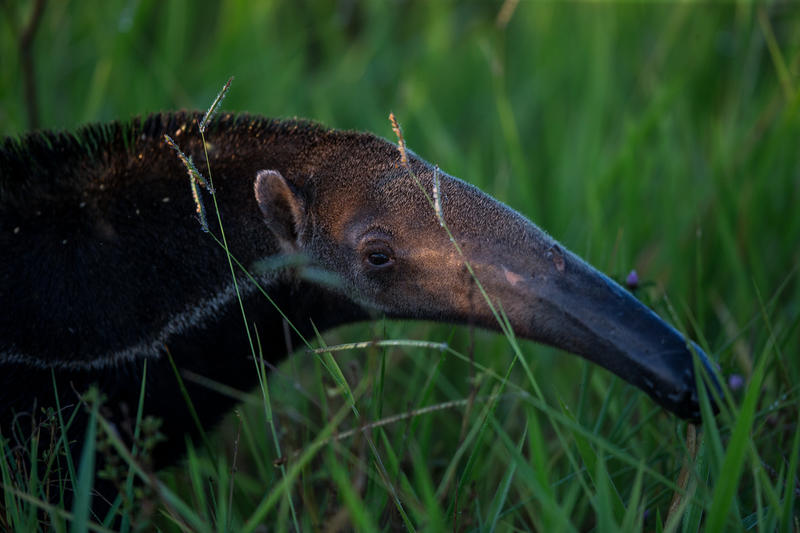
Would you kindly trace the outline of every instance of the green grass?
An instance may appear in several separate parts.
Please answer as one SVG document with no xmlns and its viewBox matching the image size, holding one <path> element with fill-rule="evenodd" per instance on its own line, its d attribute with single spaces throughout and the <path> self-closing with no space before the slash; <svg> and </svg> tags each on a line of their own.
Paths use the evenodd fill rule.
<svg viewBox="0 0 800 533">
<path fill-rule="evenodd" d="M 142 498 L 157 505 L 147 519 L 163 530 L 231 531 L 344 529 L 497 531 L 642 530 L 684 531 L 799 530 L 800 364 L 800 6 L 793 3 L 616 4 L 520 2 L 506 28 L 496 25 L 499 2 L 202 3 L 111 0 L 99 3 L 48 2 L 34 49 L 42 127 L 64 128 L 167 109 L 207 107 L 230 74 L 236 78 L 223 107 L 271 116 L 313 118 L 335 127 L 368 130 L 395 140 L 386 116 L 396 113 L 411 150 L 515 207 L 595 266 L 621 280 L 634 267 L 648 284 L 637 295 L 696 339 L 720 364 L 723 375 L 742 374 L 747 386 L 731 395 L 730 407 L 700 429 L 693 461 L 685 424 L 659 409 L 649 399 L 601 369 L 553 349 L 521 341 L 518 352 L 505 336 L 450 326 L 380 321 L 322 333 L 325 345 L 379 339 L 407 339 L 449 344 L 445 351 L 407 344 L 341 351 L 322 359 L 301 350 L 277 370 L 209 437 L 213 451 L 191 447 L 184 464 L 159 474 L 162 491 Z M 33 531 L 40 508 L 60 532 L 78 529 L 85 517 L 43 504 L 42 472 L 19 471 L 5 445 L 0 456 L 3 491 L 0 529 Z M 0 134 L 17 134 L 27 129 L 17 38 L 30 10 L 27 2 L 0 1 Z M 91 464 L 70 465 L 79 495 Z M 338 438 L 344 431 L 367 425 L 369 430 Z M 49 443 L 38 443 L 32 454 L 47 453 Z M 102 416 L 97 416 L 97 434 L 105 434 Z"/>
</svg>

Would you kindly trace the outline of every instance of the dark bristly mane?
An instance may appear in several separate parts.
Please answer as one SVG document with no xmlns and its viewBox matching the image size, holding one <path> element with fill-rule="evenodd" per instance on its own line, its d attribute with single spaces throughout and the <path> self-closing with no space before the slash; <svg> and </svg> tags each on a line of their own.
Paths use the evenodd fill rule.
<svg viewBox="0 0 800 533">
<path fill-rule="evenodd" d="M 53 195 L 66 190 L 74 190 L 117 165 L 124 163 L 123 155 L 141 154 L 160 159 L 175 157 L 162 149 L 164 132 L 178 140 L 199 145 L 197 126 L 203 115 L 199 112 L 169 112 L 150 115 L 144 118 L 137 117 L 125 122 L 86 125 L 75 131 L 37 131 L 17 137 L 8 137 L 0 145 L 0 195 L 5 209 L 10 205 L 30 205 L 32 197 Z M 254 142 L 263 141 L 275 136 L 291 136 L 301 144 L 307 144 L 332 131 L 315 122 L 295 119 L 285 120 L 272 119 L 246 114 L 223 114 L 212 118 L 205 137 L 210 138 L 219 133 L 223 134 L 227 142 L 226 147 L 231 153 L 243 148 L 253 150 Z"/>
</svg>

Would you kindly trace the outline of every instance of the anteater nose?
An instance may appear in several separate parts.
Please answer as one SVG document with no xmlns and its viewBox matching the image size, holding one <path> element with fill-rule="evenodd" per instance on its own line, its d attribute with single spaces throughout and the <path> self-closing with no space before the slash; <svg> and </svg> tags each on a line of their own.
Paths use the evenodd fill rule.
<svg viewBox="0 0 800 533">
<path fill-rule="evenodd" d="M 697 368 L 701 375 L 696 380 L 694 368 L 687 366 L 680 375 L 680 384 L 673 390 L 668 392 L 662 391 L 663 399 L 674 407 L 675 412 L 684 418 L 695 421 L 700 420 L 701 416 L 699 390 L 703 391 L 707 397 L 714 415 L 720 410 L 715 398 L 719 398 L 721 394 L 721 386 L 712 367 L 713 363 L 701 348 L 692 342 L 692 349 L 695 353 L 700 364 Z"/>
</svg>

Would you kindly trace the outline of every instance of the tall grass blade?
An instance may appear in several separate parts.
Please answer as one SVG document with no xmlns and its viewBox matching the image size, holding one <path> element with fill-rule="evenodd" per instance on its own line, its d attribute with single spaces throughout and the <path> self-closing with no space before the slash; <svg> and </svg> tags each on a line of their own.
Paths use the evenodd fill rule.
<svg viewBox="0 0 800 533">
<path fill-rule="evenodd" d="M 625 505 L 605 466 L 605 461 L 597 453 L 581 432 L 572 432 L 578 452 L 584 463 L 585 469 L 599 494 L 602 490 L 611 510 L 614 524 L 618 524 L 622 521 L 625 514 Z M 567 417 L 577 426 L 578 422 L 566 405 L 561 402 L 562 413 Z M 600 476 L 599 480 L 596 476 Z"/>
<path fill-rule="evenodd" d="M 100 400 L 95 396 L 91 402 L 90 411 L 79 466 L 72 512 L 73 518 L 71 529 L 72 533 L 81 533 L 88 530 L 89 518 L 91 506 L 95 472 L 95 461 L 98 405 Z"/>
<path fill-rule="evenodd" d="M 390 478 L 372 438 L 365 432 L 364 437 L 368 444 L 373 458 L 381 476 L 394 501 L 395 507 L 403 520 L 405 526 L 408 531 L 415 531 L 413 524 L 407 514 L 396 490 Z M 322 358 L 323 364 L 339 387 L 344 395 L 357 420 L 361 420 L 361 416 L 357 407 L 355 397 L 342 371 L 331 352 L 325 352 Z M 324 346 L 324 341 L 315 324 L 311 323 L 319 342 Z"/>
<path fill-rule="evenodd" d="M 495 493 L 495 496 L 490 503 L 488 511 L 489 517 L 489 526 L 488 531 L 493 533 L 497 528 L 498 522 L 506 504 L 511 484 L 516 472 L 518 464 L 515 460 L 511 460 L 508 465 L 506 471 L 498 489 Z M 517 445 L 517 451 L 521 453 L 527 433 L 527 428 L 524 429 Z M 504 433 L 502 428 L 495 429 Z"/>
<path fill-rule="evenodd" d="M 411 445 L 409 450 L 413 464 L 414 483 L 412 488 L 416 488 L 423 508 L 425 512 L 424 519 L 420 521 L 425 524 L 425 531 L 435 532 L 446 531 L 446 522 L 441 507 L 440 503 L 435 494 L 435 489 L 429 463 L 424 456 L 417 445 Z"/>
<path fill-rule="evenodd" d="M 143 364 L 140 389 L 135 421 L 132 453 L 135 457 L 138 451 L 136 444 L 138 442 L 141 431 L 141 427 L 143 414 L 145 393 L 147 380 L 147 365 L 148 361 L 146 358 Z M 133 468 L 129 465 L 125 483 L 125 488 L 126 498 L 128 502 L 134 502 L 134 473 Z M 130 517 L 127 512 L 123 517 L 121 524 L 121 533 L 126 533 L 130 527 Z"/>
<path fill-rule="evenodd" d="M 262 499 L 247 519 L 241 529 L 241 533 L 253 533 L 260 525 L 267 515 L 282 498 L 287 490 L 290 490 L 297 477 L 301 474 L 302 470 L 320 451 L 336 429 L 350 411 L 349 405 L 343 405 L 337 412 L 332 415 L 328 422 L 305 449 L 298 459 L 291 463 L 286 474 Z"/>
<path fill-rule="evenodd" d="M 211 445 L 207 435 L 192 401 L 179 370 L 176 365 L 169 349 L 165 347 L 165 352 L 171 368 L 175 377 L 183 399 L 197 431 L 200 436 L 203 443 L 210 456 L 214 457 L 214 449 Z"/>
<path fill-rule="evenodd" d="M 342 498 L 344 506 L 348 511 L 354 527 L 356 531 L 379 531 L 378 525 L 374 520 L 364 502 L 357 493 L 352 486 L 351 473 L 342 466 L 339 460 L 331 450 L 327 455 L 326 465 L 337 488 L 339 496 Z"/>
<path fill-rule="evenodd" d="M 644 513 L 642 502 L 643 495 L 644 464 L 640 462 L 640 466 L 637 469 L 633 485 L 630 492 L 631 496 L 626 507 L 626 511 L 620 529 L 623 531 L 642 531 L 643 527 Z M 661 522 L 657 519 L 657 523 Z"/>
<path fill-rule="evenodd" d="M 705 528 L 709 533 L 719 533 L 725 531 L 730 509 L 735 503 L 736 493 L 749 444 L 750 434 L 755 418 L 756 407 L 761 394 L 761 388 L 768 363 L 770 359 L 764 352 L 753 374 L 740 409 L 736 417 L 736 421 L 732 431 L 720 470 L 720 474 L 715 484 L 713 497 L 707 516 Z"/>
<path fill-rule="evenodd" d="M 789 531 L 792 527 L 792 520 L 798 491 L 800 490 L 800 482 L 798 482 L 798 467 L 800 463 L 800 424 L 798 424 L 795 431 L 792 448 L 790 455 L 784 483 L 783 492 L 784 497 L 782 505 L 780 531 Z M 795 518 L 799 515 L 794 515 Z"/>
</svg>

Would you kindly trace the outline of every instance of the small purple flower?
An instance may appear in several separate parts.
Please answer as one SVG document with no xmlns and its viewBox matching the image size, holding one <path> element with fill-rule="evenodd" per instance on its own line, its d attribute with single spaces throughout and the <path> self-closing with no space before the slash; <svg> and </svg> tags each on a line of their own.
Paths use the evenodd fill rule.
<svg viewBox="0 0 800 533">
<path fill-rule="evenodd" d="M 742 388 L 745 383 L 744 379 L 741 375 L 737 374 L 731 374 L 728 379 L 728 383 L 729 387 L 732 391 L 736 391 Z"/>
<path fill-rule="evenodd" d="M 635 269 L 632 269 L 626 278 L 626 283 L 627 287 L 631 290 L 635 290 L 639 284 L 639 280 L 638 275 Z"/>
</svg>

